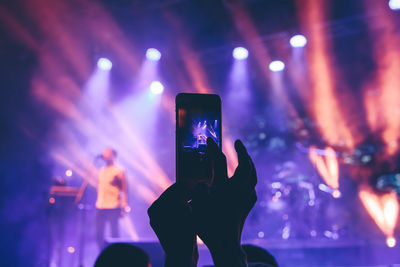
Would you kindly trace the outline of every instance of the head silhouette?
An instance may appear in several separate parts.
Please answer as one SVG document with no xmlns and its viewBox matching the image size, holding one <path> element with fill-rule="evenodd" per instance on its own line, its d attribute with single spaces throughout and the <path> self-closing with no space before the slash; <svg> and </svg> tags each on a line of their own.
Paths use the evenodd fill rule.
<svg viewBox="0 0 400 267">
<path fill-rule="evenodd" d="M 142 249 L 133 245 L 128 244 L 124 243 L 114 243 L 105 248 L 100 254 L 96 260 L 94 267 L 151 267 L 150 260 L 148 254 Z"/>
<path fill-rule="evenodd" d="M 253 245 L 249 244 L 243 244 L 242 247 L 246 254 L 248 263 L 260 263 L 268 265 L 266 266 L 277 267 L 278 265 L 273 255 L 271 254 L 266 250 L 258 246 Z"/>
</svg>

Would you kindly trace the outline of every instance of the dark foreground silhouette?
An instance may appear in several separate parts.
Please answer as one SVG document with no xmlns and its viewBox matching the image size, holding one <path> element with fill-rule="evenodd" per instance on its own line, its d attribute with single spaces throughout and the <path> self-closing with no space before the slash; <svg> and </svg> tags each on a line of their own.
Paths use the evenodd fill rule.
<svg viewBox="0 0 400 267">
<path fill-rule="evenodd" d="M 192 267 L 197 266 L 198 252 L 196 236 L 199 236 L 208 248 L 216 267 L 273 266 L 278 266 L 273 256 L 262 248 L 250 245 L 241 246 L 241 234 L 246 219 L 257 199 L 255 188 L 257 181 L 256 169 L 242 142 L 238 140 L 234 143 L 238 158 L 238 165 L 232 177 L 228 179 L 226 157 L 212 139 L 207 138 L 207 156 L 211 163 L 212 169 L 211 183 L 201 183 L 195 184 L 191 181 L 176 183 L 169 187 L 151 206 L 148 210 L 150 224 L 157 236 L 166 255 L 165 262 L 165 267 Z M 106 266 L 119 266 L 144 267 L 149 265 L 149 258 L 143 250 L 128 244 L 113 244 L 105 249 L 97 259 L 95 267 Z"/>
<path fill-rule="evenodd" d="M 149 267 L 150 265 L 150 260 L 148 254 L 142 249 L 132 245 L 125 243 L 114 243 L 105 248 L 98 257 L 96 261 L 94 266 L 97 267 Z"/>
</svg>

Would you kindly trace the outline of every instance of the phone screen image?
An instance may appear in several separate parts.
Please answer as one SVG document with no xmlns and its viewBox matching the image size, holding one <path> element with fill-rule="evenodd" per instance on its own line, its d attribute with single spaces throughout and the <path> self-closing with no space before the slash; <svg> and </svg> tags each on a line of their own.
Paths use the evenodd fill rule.
<svg viewBox="0 0 400 267">
<path fill-rule="evenodd" d="M 206 153 L 207 143 L 207 138 L 211 137 L 217 144 L 219 147 L 219 141 L 220 123 L 218 114 L 214 111 L 203 111 L 198 109 L 196 110 L 180 110 L 180 120 L 182 131 L 184 135 L 182 145 L 184 152 L 190 152 L 202 154 Z"/>
<path fill-rule="evenodd" d="M 215 141 L 218 146 L 221 146 L 221 113 L 220 100 L 218 96 L 214 95 L 181 94 L 177 99 L 177 105 L 176 109 L 177 115 L 176 143 L 177 161 L 177 179 L 183 176 L 188 179 L 207 179 L 209 175 L 209 164 L 206 157 L 207 143 L 207 138 L 211 137 Z"/>
</svg>

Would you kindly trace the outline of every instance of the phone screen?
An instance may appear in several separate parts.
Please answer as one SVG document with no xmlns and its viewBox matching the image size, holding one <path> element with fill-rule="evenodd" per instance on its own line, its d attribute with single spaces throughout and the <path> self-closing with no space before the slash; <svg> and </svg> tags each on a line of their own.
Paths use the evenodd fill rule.
<svg viewBox="0 0 400 267">
<path fill-rule="evenodd" d="M 209 176 L 210 167 L 206 157 L 207 142 L 207 138 L 210 137 L 221 147 L 221 102 L 219 96 L 215 95 L 197 94 L 179 94 L 176 99 L 177 125 L 176 133 L 177 171 L 177 179 L 183 178 L 186 179 L 196 179 L 207 180 Z"/>
<path fill-rule="evenodd" d="M 184 152 L 195 152 L 200 154 L 204 154 L 206 150 L 206 141 L 209 136 L 219 145 L 219 137 L 220 127 L 219 114 L 215 111 L 204 110 L 198 109 L 180 109 L 179 112 L 180 122 L 180 126 L 184 135 L 182 144 Z"/>
</svg>

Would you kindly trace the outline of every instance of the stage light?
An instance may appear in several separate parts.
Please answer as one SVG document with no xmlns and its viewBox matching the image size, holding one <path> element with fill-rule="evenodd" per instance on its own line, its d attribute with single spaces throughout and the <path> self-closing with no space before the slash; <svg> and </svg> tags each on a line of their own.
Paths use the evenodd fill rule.
<svg viewBox="0 0 400 267">
<path fill-rule="evenodd" d="M 73 246 L 69 246 L 67 249 L 68 252 L 72 254 L 73 253 L 75 252 L 75 248 Z"/>
<path fill-rule="evenodd" d="M 315 230 L 311 230 L 310 232 L 310 236 L 315 237 L 317 236 L 317 231 Z"/>
<path fill-rule="evenodd" d="M 233 53 L 233 57 L 238 60 L 243 60 L 247 58 L 248 56 L 248 50 L 246 48 L 240 47 L 238 47 L 234 49 L 232 55 Z"/>
<path fill-rule="evenodd" d="M 332 239 L 336 240 L 339 239 L 339 234 L 335 232 L 333 232 L 332 235 Z"/>
<path fill-rule="evenodd" d="M 100 58 L 97 63 L 98 68 L 102 69 L 103 70 L 111 70 L 112 66 L 112 62 L 109 59 L 105 58 Z"/>
<path fill-rule="evenodd" d="M 400 0 L 390 0 L 389 3 L 389 5 L 390 9 L 395 10 L 400 10 Z"/>
<path fill-rule="evenodd" d="M 396 246 L 396 239 L 394 237 L 390 236 L 391 237 L 387 237 L 386 242 L 387 246 L 391 248 L 394 248 L 392 247 Z"/>
<path fill-rule="evenodd" d="M 258 231 L 258 237 L 260 238 L 264 238 L 265 235 L 264 232 L 260 231 L 259 233 Z"/>
<path fill-rule="evenodd" d="M 285 67 L 285 65 L 282 61 L 276 60 L 277 61 L 272 61 L 269 65 L 269 69 L 274 72 L 278 72 L 282 71 Z"/>
<path fill-rule="evenodd" d="M 273 182 L 271 185 L 272 188 L 277 189 L 281 188 L 282 186 L 283 185 L 279 182 Z"/>
<path fill-rule="evenodd" d="M 155 81 L 151 82 L 150 86 L 149 90 L 150 88 L 151 93 L 156 95 L 160 94 L 164 91 L 164 87 L 162 83 L 158 81 Z"/>
<path fill-rule="evenodd" d="M 55 202 L 55 198 L 51 197 L 50 196 L 49 201 L 50 204 L 54 204 Z"/>
<path fill-rule="evenodd" d="M 332 238 L 333 234 L 331 231 L 326 230 L 325 232 L 324 230 L 324 236 L 328 238 Z"/>
<path fill-rule="evenodd" d="M 161 52 L 154 48 L 149 48 L 148 50 L 147 48 L 146 54 L 146 58 L 153 61 L 157 61 L 160 60 L 161 56 Z"/>
<path fill-rule="evenodd" d="M 69 170 L 66 170 L 65 174 L 67 177 L 71 177 L 73 173 L 72 174 L 72 170 L 68 169 Z"/>
<path fill-rule="evenodd" d="M 324 184 L 320 183 L 322 184 L 319 184 L 318 188 L 322 191 L 325 192 L 329 192 L 329 187 Z"/>
<path fill-rule="evenodd" d="M 305 36 L 301 35 L 296 35 L 292 37 L 291 36 L 290 43 L 292 47 L 304 47 L 307 43 L 307 38 L 306 40 Z"/>
<path fill-rule="evenodd" d="M 341 196 L 341 192 L 337 189 L 336 189 L 332 192 L 332 196 L 335 198 L 339 198 Z"/>
<path fill-rule="evenodd" d="M 128 206 L 124 208 L 124 212 L 128 213 L 131 212 L 131 208 Z"/>
<path fill-rule="evenodd" d="M 286 239 L 285 240 L 289 238 L 290 236 L 290 228 L 289 226 L 285 226 L 282 230 L 282 239 Z"/>
<path fill-rule="evenodd" d="M 361 162 L 365 164 L 371 161 L 372 160 L 372 156 L 370 155 L 363 155 L 361 158 Z"/>
</svg>

